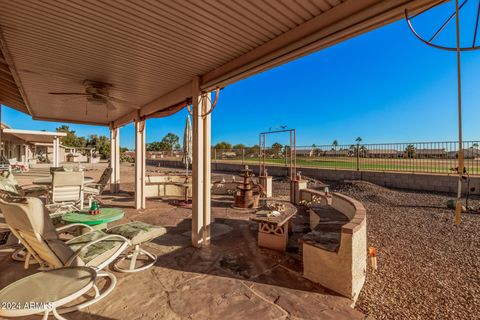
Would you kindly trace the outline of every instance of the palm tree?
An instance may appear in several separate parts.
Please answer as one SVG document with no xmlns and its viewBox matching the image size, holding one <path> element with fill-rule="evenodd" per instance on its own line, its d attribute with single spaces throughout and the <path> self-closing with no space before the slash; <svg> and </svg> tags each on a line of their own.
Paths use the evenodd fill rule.
<svg viewBox="0 0 480 320">
<path fill-rule="evenodd" d="M 356 156 L 358 157 L 360 156 L 359 151 L 360 153 L 360 144 L 362 140 L 362 139 L 360 136 L 355 139 L 355 140 L 357 144 L 356 147 Z"/>
<path fill-rule="evenodd" d="M 365 157 L 367 156 L 368 151 L 367 147 L 366 147 L 362 145 L 360 148 L 360 152 L 359 150 L 360 156 Z"/>
<path fill-rule="evenodd" d="M 405 155 L 406 153 L 407 158 L 415 158 L 416 153 L 416 149 L 414 145 L 410 144 L 406 147 L 405 151 Z"/>
<path fill-rule="evenodd" d="M 332 142 L 333 149 L 333 151 L 334 149 L 336 154 L 336 150 L 338 146 L 338 142 L 339 141 L 335 140 Z"/>
<path fill-rule="evenodd" d="M 350 149 L 349 156 L 353 156 L 357 154 L 357 150 L 358 150 L 357 146 L 352 144 L 349 149 Z"/>
</svg>

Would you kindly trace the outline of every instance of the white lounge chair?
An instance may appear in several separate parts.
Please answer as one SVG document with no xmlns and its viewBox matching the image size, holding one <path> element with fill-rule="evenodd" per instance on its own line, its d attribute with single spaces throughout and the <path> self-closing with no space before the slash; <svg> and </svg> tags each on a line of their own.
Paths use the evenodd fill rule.
<svg viewBox="0 0 480 320">
<path fill-rule="evenodd" d="M 84 172 L 76 172 L 54 171 L 52 175 L 51 203 L 46 207 L 52 212 L 57 213 L 61 213 L 78 209 L 83 210 L 84 200 Z"/>
<path fill-rule="evenodd" d="M 5 175 L 0 176 L 0 190 L 2 190 L 18 196 L 34 196 L 36 197 L 48 194 L 48 190 L 42 187 L 35 187 L 30 189 L 26 189 L 19 187 L 10 171 Z M 10 248 L 16 246 L 19 244 L 18 240 L 9 229 L 5 221 L 3 214 L 0 211 L 0 248 Z M 12 259 L 16 261 L 24 262 L 27 254 L 24 247 L 20 247 L 12 253 Z"/>
<path fill-rule="evenodd" d="M 108 278 L 111 282 L 101 294 L 96 286 L 93 287 L 95 291 L 95 297 L 91 299 L 69 307 L 59 310 L 60 313 L 75 311 L 88 306 L 107 296 L 113 289 L 116 284 L 116 278 L 112 273 L 102 270 L 119 257 L 122 252 L 130 245 L 129 240 L 116 234 L 107 234 L 99 230 L 94 230 L 65 242 L 59 238 L 59 233 L 73 227 L 90 228 L 82 224 L 73 224 L 55 229 L 40 199 L 31 197 L 14 197 L 5 192 L 0 192 L 0 208 L 10 229 L 26 248 L 31 255 L 40 263 L 42 268 L 51 269 L 72 266 L 85 266 L 92 267 L 100 278 Z M 44 285 L 48 288 L 48 284 Z"/>
</svg>

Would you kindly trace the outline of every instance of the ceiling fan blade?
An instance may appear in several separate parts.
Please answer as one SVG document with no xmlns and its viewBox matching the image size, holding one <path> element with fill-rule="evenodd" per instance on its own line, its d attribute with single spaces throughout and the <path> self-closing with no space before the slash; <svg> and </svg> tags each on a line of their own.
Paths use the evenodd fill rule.
<svg viewBox="0 0 480 320">
<path fill-rule="evenodd" d="M 62 99 L 61 98 L 61 102 L 68 102 L 70 101 L 81 100 L 79 99 L 83 100 L 85 99 L 84 96 L 70 96 L 70 97 Z"/>
<path fill-rule="evenodd" d="M 117 108 L 114 103 L 108 100 L 106 102 L 106 107 L 108 111 L 113 111 L 117 110 Z"/>
<path fill-rule="evenodd" d="M 110 101 L 116 102 L 126 106 L 127 107 L 135 109 L 140 109 L 140 106 L 136 104 L 132 103 L 131 102 L 120 99 L 108 95 L 104 95 L 98 94 L 101 96 Z"/>
<path fill-rule="evenodd" d="M 54 95 L 80 95 L 82 96 L 91 95 L 87 93 L 82 93 L 66 92 L 50 92 L 47 94 Z"/>
</svg>

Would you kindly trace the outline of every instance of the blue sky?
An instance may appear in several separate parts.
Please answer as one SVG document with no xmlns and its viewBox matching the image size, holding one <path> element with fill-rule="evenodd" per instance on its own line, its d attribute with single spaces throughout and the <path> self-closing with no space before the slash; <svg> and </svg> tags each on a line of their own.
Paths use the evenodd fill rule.
<svg viewBox="0 0 480 320">
<path fill-rule="evenodd" d="M 403 20 L 392 24 L 226 87 L 221 93 L 217 107 L 212 115 L 212 143 L 224 140 L 234 144 L 239 143 L 250 145 L 258 143 L 258 133 L 284 125 L 297 129 L 297 145 L 329 144 L 336 139 L 341 144 L 352 144 L 357 136 L 362 136 L 364 143 L 432 141 L 457 140 L 457 119 L 456 66 L 455 53 L 438 50 L 425 45 L 415 38 Z M 480 50 L 462 54 L 464 131 L 464 140 L 479 139 L 480 103 Z M 183 110 L 168 118 L 147 120 L 147 142 L 159 140 L 168 132 L 173 132 L 182 137 L 187 111 Z M 33 120 L 28 116 L 4 107 L 3 121 L 12 127 L 22 129 L 53 130 L 61 124 Z M 108 135 L 108 128 L 70 124 L 77 134 L 87 136 L 93 133 Z M 121 129 L 121 145 L 132 148 L 134 140 L 133 126 L 129 125 Z M 430 22 L 436 21 L 435 16 L 418 21 L 420 30 L 431 34 Z M 439 42 L 451 40 L 454 24 L 452 23 Z M 287 142 L 287 138 L 278 136 L 270 141 Z M 467 38 L 472 28 L 462 34 Z"/>
</svg>

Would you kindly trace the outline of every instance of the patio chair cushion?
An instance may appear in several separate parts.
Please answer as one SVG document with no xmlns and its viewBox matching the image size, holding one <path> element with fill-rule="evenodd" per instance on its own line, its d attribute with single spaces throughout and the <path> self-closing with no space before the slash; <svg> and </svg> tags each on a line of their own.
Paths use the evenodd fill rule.
<svg viewBox="0 0 480 320">
<path fill-rule="evenodd" d="M 120 247 L 124 243 L 122 240 L 109 239 L 101 241 L 88 247 L 80 252 L 77 260 L 72 265 L 83 266 L 83 265 L 90 266 L 95 266 L 100 264 L 111 257 Z M 67 244 L 75 253 L 82 248 L 82 247 L 90 242 L 97 240 L 107 235 L 106 233 L 100 230 L 96 230 L 77 237 L 67 242 Z"/>
<path fill-rule="evenodd" d="M 164 227 L 158 226 L 153 225 L 138 221 L 134 221 L 129 223 L 120 225 L 109 229 L 106 232 L 110 234 L 115 234 L 120 235 L 130 240 L 132 245 L 135 245 L 150 241 L 160 236 L 164 235 L 167 231 Z"/>
<path fill-rule="evenodd" d="M 18 192 L 15 185 L 14 184 L 11 180 L 2 176 L 1 178 L 0 176 L 0 190 L 1 190 L 13 193 L 14 194 L 18 194 Z"/>
</svg>

